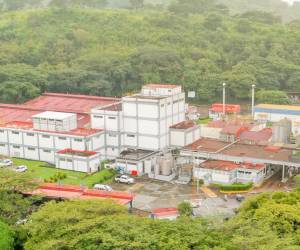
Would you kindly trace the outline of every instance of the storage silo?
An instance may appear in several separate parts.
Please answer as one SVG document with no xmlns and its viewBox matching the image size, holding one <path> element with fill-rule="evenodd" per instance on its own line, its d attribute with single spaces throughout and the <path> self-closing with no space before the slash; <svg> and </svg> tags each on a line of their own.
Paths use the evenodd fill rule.
<svg viewBox="0 0 300 250">
<path fill-rule="evenodd" d="M 285 143 L 285 144 L 289 143 L 290 136 L 292 133 L 292 123 L 289 119 L 285 118 L 276 123 L 273 124 L 272 131 L 273 132 L 272 137 L 272 142 L 279 143 Z"/>
</svg>

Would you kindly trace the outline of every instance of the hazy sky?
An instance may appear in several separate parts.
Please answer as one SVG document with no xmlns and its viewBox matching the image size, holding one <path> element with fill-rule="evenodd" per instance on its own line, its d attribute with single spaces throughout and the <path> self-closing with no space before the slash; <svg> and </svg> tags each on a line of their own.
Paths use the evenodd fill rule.
<svg viewBox="0 0 300 250">
<path fill-rule="evenodd" d="M 282 0 L 291 4 L 294 2 L 299 1 L 300 1 L 300 0 Z"/>
</svg>

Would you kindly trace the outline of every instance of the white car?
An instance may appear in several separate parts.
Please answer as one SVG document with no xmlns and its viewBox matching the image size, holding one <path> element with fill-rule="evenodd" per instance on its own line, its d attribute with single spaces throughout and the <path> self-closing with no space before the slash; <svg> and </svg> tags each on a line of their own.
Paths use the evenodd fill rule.
<svg viewBox="0 0 300 250">
<path fill-rule="evenodd" d="M 6 167 L 14 165 L 13 164 L 12 160 L 8 159 L 3 159 L 5 160 L 0 160 L 0 167 Z"/>
<path fill-rule="evenodd" d="M 115 177 L 115 181 L 119 183 L 133 184 L 134 183 L 134 179 L 126 175 L 120 175 L 122 176 Z"/>
<path fill-rule="evenodd" d="M 28 167 L 24 165 L 20 165 L 22 166 L 18 166 L 14 169 L 15 171 L 16 172 L 26 172 L 28 169 Z"/>
<path fill-rule="evenodd" d="M 94 187 L 94 189 L 106 191 L 111 192 L 113 191 L 112 187 L 111 187 L 107 185 L 99 184 L 95 184 Z"/>
</svg>

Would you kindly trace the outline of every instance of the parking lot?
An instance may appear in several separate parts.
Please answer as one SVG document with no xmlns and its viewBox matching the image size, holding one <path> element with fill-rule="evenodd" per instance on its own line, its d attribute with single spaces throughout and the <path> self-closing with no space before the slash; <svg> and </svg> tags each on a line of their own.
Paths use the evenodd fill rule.
<svg viewBox="0 0 300 250">
<path fill-rule="evenodd" d="M 181 185 L 173 183 L 164 182 L 148 179 L 137 178 L 134 185 L 121 184 L 117 183 L 112 183 L 111 185 L 114 190 L 126 191 L 136 194 L 134 201 L 133 206 L 138 209 L 147 211 L 151 211 L 151 209 L 156 208 L 177 207 L 178 204 L 183 201 L 191 201 L 200 205 L 199 207 L 194 209 L 195 215 L 202 216 L 229 216 L 234 214 L 234 210 L 240 206 L 240 203 L 233 198 L 230 198 L 226 201 L 221 197 L 209 195 L 201 190 L 197 194 L 197 187 L 190 184 L 188 185 Z"/>
</svg>

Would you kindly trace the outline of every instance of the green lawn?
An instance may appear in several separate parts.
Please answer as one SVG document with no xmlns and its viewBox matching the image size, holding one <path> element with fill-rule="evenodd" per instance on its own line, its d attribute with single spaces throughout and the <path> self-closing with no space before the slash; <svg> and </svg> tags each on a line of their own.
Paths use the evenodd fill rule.
<svg viewBox="0 0 300 250">
<path fill-rule="evenodd" d="M 204 118 L 201 118 L 197 120 L 197 124 L 201 125 L 199 124 L 203 125 L 201 124 L 207 124 L 212 121 L 212 119 L 208 117 Z"/>
<path fill-rule="evenodd" d="M 112 170 L 105 169 L 101 171 L 94 174 L 89 175 L 85 173 L 78 172 L 65 170 L 57 169 L 53 166 L 49 165 L 48 163 L 37 161 L 27 160 L 23 159 L 13 158 L 14 165 L 18 166 L 19 165 L 26 165 L 28 168 L 28 173 L 32 175 L 32 178 L 37 179 L 43 181 L 52 177 L 57 173 L 64 173 L 67 175 L 66 179 L 59 182 L 65 184 L 79 185 L 83 185 L 91 187 L 96 183 L 102 183 L 106 182 L 110 180 L 114 177 L 114 172 L 110 171 Z"/>
</svg>

